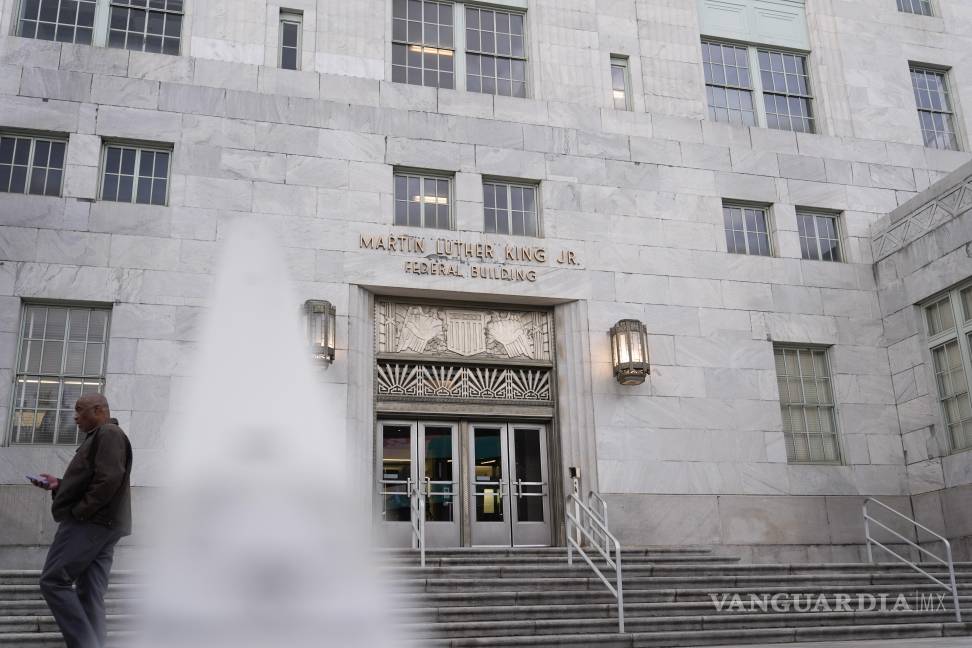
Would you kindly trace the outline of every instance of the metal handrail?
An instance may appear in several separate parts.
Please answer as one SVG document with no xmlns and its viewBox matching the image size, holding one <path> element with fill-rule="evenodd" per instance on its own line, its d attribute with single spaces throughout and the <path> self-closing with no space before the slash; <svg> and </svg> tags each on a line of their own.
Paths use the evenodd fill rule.
<svg viewBox="0 0 972 648">
<path fill-rule="evenodd" d="M 950 542 L 946 538 L 887 505 L 873 498 L 868 498 L 864 501 L 863 510 L 867 548 L 868 562 L 874 564 L 872 544 L 881 548 L 948 591 L 952 597 L 954 606 L 956 621 L 961 624 L 962 619 Z M 870 526 L 872 522 L 898 538 L 906 544 L 918 550 L 948 568 L 950 583 L 946 584 L 926 571 L 913 562 L 905 558 L 878 541 L 871 536 Z M 917 541 L 919 528 L 941 541 L 945 547 L 946 559 L 942 558 L 913 542 L 898 532 L 868 514 L 868 505 L 872 502 L 902 518 L 907 521 L 915 527 Z"/>
<path fill-rule="evenodd" d="M 605 528 L 609 528 L 607 503 L 596 491 L 589 491 L 588 496 L 588 506 L 592 511 L 600 520 Z M 607 544 L 607 539 L 604 537 L 604 543 Z M 592 534 L 594 531 L 593 526 L 591 530 Z"/>
<path fill-rule="evenodd" d="M 418 484 L 411 486 L 411 479 L 409 479 L 409 487 L 412 535 L 412 544 L 413 548 L 418 548 L 420 552 L 420 564 L 423 569 L 426 565 L 425 536 L 426 500 Z"/>
<path fill-rule="evenodd" d="M 565 518 L 568 552 L 568 565 L 573 565 L 573 553 L 575 548 L 618 601 L 618 613 L 619 633 L 624 633 L 624 613 L 621 556 L 621 546 L 619 541 L 611 534 L 606 525 L 591 508 L 583 503 L 575 490 L 567 497 Z M 609 567 L 613 567 L 615 571 L 615 585 L 611 583 L 596 564 L 592 561 L 579 542 L 581 535 L 595 548 L 596 548 Z M 603 547 L 593 532 L 595 529 L 604 541 Z M 571 525 L 578 534 L 578 540 L 571 535 Z M 612 560 L 611 556 L 612 547 L 616 556 Z"/>
</svg>

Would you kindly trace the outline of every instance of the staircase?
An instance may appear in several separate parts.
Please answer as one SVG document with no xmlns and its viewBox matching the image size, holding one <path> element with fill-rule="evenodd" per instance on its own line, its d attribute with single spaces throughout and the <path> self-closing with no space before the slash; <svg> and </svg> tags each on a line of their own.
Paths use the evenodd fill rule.
<svg viewBox="0 0 972 648">
<path fill-rule="evenodd" d="M 972 635 L 972 623 L 955 624 L 950 599 L 943 600 L 944 609 L 938 608 L 938 593 L 926 578 L 900 564 L 740 564 L 738 559 L 716 555 L 705 549 L 657 548 L 624 550 L 623 555 L 626 634 L 617 634 L 616 601 L 584 562 L 567 567 L 565 548 L 483 550 L 478 549 L 428 550 L 426 569 L 421 568 L 416 551 L 381 551 L 377 555 L 394 585 L 395 618 L 407 634 L 410 647 L 517 646 L 570 646 L 583 647 L 688 646 L 934 637 Z M 0 646 L 23 648 L 64 648 L 37 586 L 37 571 L 0 571 Z M 107 603 L 114 645 L 124 646 L 132 621 L 125 604 L 140 591 L 135 574 L 120 570 L 114 573 Z M 750 610 L 749 594 L 761 597 L 777 594 L 800 595 L 801 610 L 810 595 L 817 611 Z M 889 612 L 836 611 L 839 595 L 850 595 L 854 610 L 859 595 L 887 596 Z M 956 563 L 963 612 L 972 621 L 972 563 Z M 916 610 L 915 592 L 931 596 L 936 609 Z M 891 611 L 898 595 L 903 593 L 911 609 Z M 730 605 L 734 594 L 739 594 L 746 611 Z M 710 596 L 727 599 L 721 612 Z M 940 575 L 940 570 L 927 566 L 931 573 Z"/>
</svg>

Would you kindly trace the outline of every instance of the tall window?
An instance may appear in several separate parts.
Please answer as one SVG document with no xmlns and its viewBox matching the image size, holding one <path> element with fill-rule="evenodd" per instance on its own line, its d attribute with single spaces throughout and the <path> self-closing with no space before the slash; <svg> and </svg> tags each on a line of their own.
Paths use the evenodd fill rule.
<svg viewBox="0 0 972 648">
<path fill-rule="evenodd" d="M 66 145 L 63 140 L 42 138 L 9 134 L 0 134 L 0 191 L 12 193 L 26 193 L 36 195 L 59 196 L 61 192 Z"/>
<path fill-rule="evenodd" d="M 797 217 L 801 246 L 802 258 L 809 260 L 821 260 L 838 262 L 842 260 L 838 222 L 838 216 L 834 214 L 820 213 L 805 211 L 797 211 Z"/>
<path fill-rule="evenodd" d="M 723 207 L 724 221 L 728 252 L 732 253 L 767 256 L 771 256 L 767 209 L 762 207 L 745 206 L 726 204 Z"/>
<path fill-rule="evenodd" d="M 81 395 L 102 392 L 104 387 L 109 320 L 109 309 L 26 304 L 23 311 L 12 418 L 11 442 L 15 444 L 78 444 L 80 433 L 73 419 L 74 404 Z"/>
<path fill-rule="evenodd" d="M 20 0 L 20 11 L 17 26 L 17 35 L 30 38 L 87 44 L 142 51 L 179 55 L 185 0 Z M 94 25 L 97 14 L 99 25 Z"/>
<path fill-rule="evenodd" d="M 612 86 L 612 96 L 614 108 L 620 110 L 630 110 L 631 108 L 629 87 L 630 81 L 628 61 L 628 57 L 618 56 L 612 56 L 610 61 Z"/>
<path fill-rule="evenodd" d="M 703 40 L 702 47 L 709 116 L 712 120 L 751 126 L 764 125 L 770 128 L 803 132 L 814 132 L 815 128 L 807 56 L 799 53 Z M 760 71 L 757 75 L 750 74 L 752 69 Z"/>
<path fill-rule="evenodd" d="M 108 42 L 109 47 L 168 54 L 179 54 L 184 6 L 183 0 L 111 0 Z"/>
<path fill-rule="evenodd" d="M 945 70 L 912 66 L 910 70 L 922 133 L 925 146 L 941 149 L 959 150 L 958 142 L 953 121 L 953 111 Z"/>
<path fill-rule="evenodd" d="M 398 82 L 451 89 L 455 87 L 454 71 L 454 25 L 453 4 L 426 0 L 394 0 L 393 11 L 392 80 Z"/>
<path fill-rule="evenodd" d="M 924 307 L 925 319 L 938 394 L 943 418 L 952 450 L 972 449 L 972 404 L 969 393 L 968 370 L 970 363 L 970 348 L 972 344 L 972 287 L 964 287 L 950 292 Z"/>
<path fill-rule="evenodd" d="M 520 236 L 539 236 L 539 223 L 537 203 L 537 186 L 514 184 L 486 180 L 483 185 L 484 195 L 484 232 L 489 233 L 508 234 Z"/>
<path fill-rule="evenodd" d="M 109 145 L 104 148 L 104 170 L 101 195 L 101 200 L 143 204 L 166 205 L 167 199 L 170 155 L 170 151 L 165 150 L 119 145 Z"/>
<path fill-rule="evenodd" d="M 904 12 L 928 16 L 934 15 L 933 14 L 930 0 L 897 0 L 897 6 L 899 11 Z"/>
<path fill-rule="evenodd" d="M 466 28 L 466 44 L 467 90 L 476 92 L 526 98 L 526 56 L 524 38 L 524 14 L 476 7 L 467 7 L 465 12 Z"/>
<path fill-rule="evenodd" d="M 713 120 L 751 126 L 757 126 L 757 121 L 753 97 L 753 88 L 749 65 L 749 53 L 747 47 L 715 42 L 703 42 L 702 47 L 709 116 Z"/>
<path fill-rule="evenodd" d="M 395 174 L 395 210 L 394 225 L 399 226 L 421 227 L 443 229 L 452 229 L 451 206 L 451 181 L 450 177 L 400 172 Z"/>
<path fill-rule="evenodd" d="M 21 0 L 21 4 L 17 29 L 17 35 L 23 37 L 83 44 L 91 44 L 93 35 L 96 0 Z"/>
<path fill-rule="evenodd" d="M 835 409 L 829 365 L 826 350 L 817 348 L 777 346 L 774 350 L 785 441 L 788 463 L 839 463 L 841 459 L 837 433 Z"/>
<path fill-rule="evenodd" d="M 302 29 L 303 16 L 301 12 L 280 9 L 279 48 L 278 62 L 281 69 L 296 70 L 300 69 L 302 38 Z"/>
</svg>

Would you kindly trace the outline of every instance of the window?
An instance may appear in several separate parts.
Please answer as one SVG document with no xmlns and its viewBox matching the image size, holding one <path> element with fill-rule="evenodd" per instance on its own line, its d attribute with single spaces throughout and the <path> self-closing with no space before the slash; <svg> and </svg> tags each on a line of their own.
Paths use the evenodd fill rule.
<svg viewBox="0 0 972 648">
<path fill-rule="evenodd" d="M 101 195 L 101 200 L 142 204 L 165 205 L 167 201 L 168 179 L 170 151 L 121 145 L 109 145 L 105 147 L 104 162 L 104 171 Z"/>
<path fill-rule="evenodd" d="M 752 83 L 749 70 L 749 54 L 747 48 L 741 46 L 711 42 L 703 42 L 702 48 L 709 116 L 711 120 L 756 127 L 757 122 L 753 98 Z"/>
<path fill-rule="evenodd" d="M 15 444 L 78 444 L 80 433 L 73 419 L 74 403 L 81 395 L 104 391 L 106 356 L 110 310 L 101 308 L 24 304 L 11 426 L 11 442 Z"/>
<path fill-rule="evenodd" d="M 631 107 L 628 88 L 629 84 L 628 57 L 612 56 L 610 60 L 612 85 L 612 95 L 614 108 L 620 110 L 630 110 Z"/>
<path fill-rule="evenodd" d="M 83 44 L 87 44 L 142 51 L 171 54 L 179 54 L 183 16 L 184 0 L 22 0 L 17 29 L 17 36 Z M 95 25 L 95 15 L 107 17 L 107 25 L 99 17 L 99 30 Z"/>
<path fill-rule="evenodd" d="M 293 70 L 299 70 L 301 61 L 302 27 L 303 14 L 299 12 L 280 9 L 279 47 L 279 68 Z"/>
<path fill-rule="evenodd" d="M 789 463 L 839 463 L 841 459 L 837 434 L 835 410 L 829 365 L 826 350 L 817 348 L 777 346 L 774 351 L 787 458 Z"/>
<path fill-rule="evenodd" d="M 513 184 L 486 180 L 483 185 L 484 195 L 484 233 L 510 234 L 520 236 L 539 236 L 539 224 L 537 202 L 537 186 Z"/>
<path fill-rule="evenodd" d="M 454 21 L 452 4 L 427 0 L 394 0 L 393 11 L 392 81 L 433 87 L 454 88 Z"/>
<path fill-rule="evenodd" d="M 771 252 L 767 222 L 767 209 L 760 207 L 729 205 L 724 205 L 723 209 L 727 248 L 729 253 L 770 256 Z"/>
<path fill-rule="evenodd" d="M 945 71 L 912 66 L 910 70 L 922 133 L 925 146 L 940 149 L 958 150 L 958 141 L 953 122 L 953 113 Z"/>
<path fill-rule="evenodd" d="M 809 75 L 805 55 L 760 49 L 758 55 L 766 116 L 766 125 L 770 128 L 810 133 L 814 132 L 814 121 L 811 108 L 811 104 Z"/>
<path fill-rule="evenodd" d="M 923 307 L 935 378 L 942 415 L 952 451 L 972 448 L 972 402 L 970 398 L 968 377 L 969 355 L 972 344 L 972 286 L 954 290 Z"/>
<path fill-rule="evenodd" d="M 526 58 L 524 38 L 524 14 L 483 8 L 468 7 L 465 12 L 466 28 L 466 43 L 467 91 L 526 98 Z"/>
<path fill-rule="evenodd" d="M 96 0 L 22 0 L 16 35 L 23 37 L 72 43 L 91 44 L 93 35 Z"/>
<path fill-rule="evenodd" d="M 527 62 L 525 38 L 525 13 L 475 6 L 463 3 L 439 2 L 431 0 L 394 0 L 392 32 L 392 80 L 397 82 L 451 89 L 456 87 L 455 75 L 465 76 L 467 91 L 518 97 L 527 97 Z M 454 34 L 458 29 L 460 36 L 457 40 Z"/>
<path fill-rule="evenodd" d="M 399 226 L 421 227 L 443 229 L 452 229 L 451 206 L 451 179 L 447 177 L 422 174 L 395 173 L 395 210 L 394 225 Z"/>
<path fill-rule="evenodd" d="M 804 211 L 798 211 L 797 216 L 802 258 L 807 260 L 842 261 L 837 215 Z"/>
<path fill-rule="evenodd" d="M 897 0 L 897 6 L 899 11 L 909 13 L 928 16 L 932 16 L 933 14 L 930 0 Z"/>
<path fill-rule="evenodd" d="M 764 125 L 770 128 L 803 132 L 815 132 L 809 74 L 806 54 L 709 41 L 703 41 L 702 46 L 709 119 L 748 126 Z M 750 71 L 755 68 L 760 72 L 754 76 Z"/>
<path fill-rule="evenodd" d="M 21 193 L 36 195 L 59 196 L 61 192 L 66 145 L 66 141 L 9 134 L 0 134 L 0 192 Z"/>
<path fill-rule="evenodd" d="M 168 54 L 178 54 L 180 49 L 181 32 L 183 17 L 183 0 L 111 0 L 108 40 L 108 47 Z"/>
</svg>

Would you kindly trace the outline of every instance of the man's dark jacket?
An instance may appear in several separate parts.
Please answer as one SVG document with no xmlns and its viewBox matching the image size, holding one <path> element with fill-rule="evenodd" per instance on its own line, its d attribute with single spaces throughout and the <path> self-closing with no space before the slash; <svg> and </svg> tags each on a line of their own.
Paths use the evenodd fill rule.
<svg viewBox="0 0 972 648">
<path fill-rule="evenodd" d="M 53 494 L 52 514 L 56 522 L 72 519 L 89 522 L 131 533 L 130 475 L 132 464 L 132 453 L 130 444 L 123 430 L 117 425 L 107 423 L 88 432 L 60 481 L 58 488 Z"/>
</svg>

